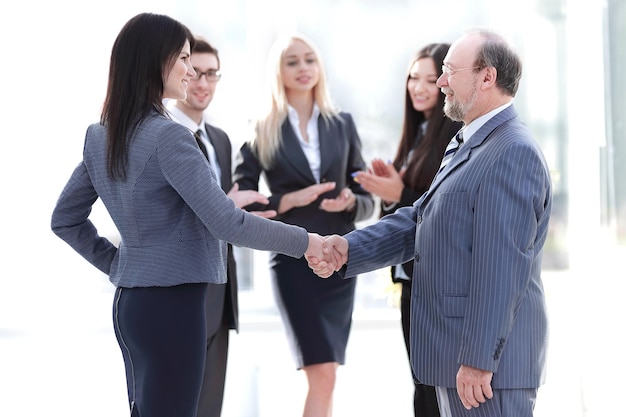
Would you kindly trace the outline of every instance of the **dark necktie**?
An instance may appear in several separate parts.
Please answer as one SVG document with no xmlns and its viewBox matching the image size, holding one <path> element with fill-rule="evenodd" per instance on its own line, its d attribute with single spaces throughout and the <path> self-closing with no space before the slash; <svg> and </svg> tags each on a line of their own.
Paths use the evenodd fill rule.
<svg viewBox="0 0 626 417">
<path fill-rule="evenodd" d="M 452 158 L 455 154 L 463 142 L 463 134 L 461 129 L 450 142 L 447 147 L 444 154 L 440 167 L 439 172 L 441 172 L 447 164 Z"/>
<path fill-rule="evenodd" d="M 202 152 L 207 159 L 208 161 L 208 153 L 206 148 L 201 139 L 201 131 L 199 128 L 194 134 L 195 137 L 199 147 Z"/>
</svg>

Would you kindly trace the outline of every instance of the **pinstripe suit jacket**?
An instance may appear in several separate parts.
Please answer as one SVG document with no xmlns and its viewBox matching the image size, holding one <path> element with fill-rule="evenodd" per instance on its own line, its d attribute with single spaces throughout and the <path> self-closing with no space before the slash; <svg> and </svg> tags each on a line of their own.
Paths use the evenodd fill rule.
<svg viewBox="0 0 626 417">
<path fill-rule="evenodd" d="M 76 168 L 61 194 L 53 211 L 51 223 L 52 230 L 92 264 L 108 275 L 113 285 L 125 287 L 162 286 L 205 282 L 226 283 L 226 241 L 236 245 L 281 252 L 294 257 L 302 257 L 308 245 L 308 236 L 305 229 L 265 219 L 238 209 L 222 190 L 213 172 L 191 133 L 187 128 L 155 111 L 141 123 L 131 140 L 126 181 L 110 181 L 106 166 L 106 130 L 101 124 L 93 124 L 87 130 L 82 161 Z M 89 216 L 92 206 L 99 197 L 104 203 L 121 236 L 119 248 L 107 239 L 99 235 Z"/>
<path fill-rule="evenodd" d="M 455 387 L 458 368 L 463 364 L 494 372 L 493 388 L 535 388 L 543 383 L 547 345 L 547 319 L 543 288 L 540 275 L 543 244 L 546 238 L 551 206 L 551 186 L 549 172 L 542 153 L 511 105 L 486 122 L 460 149 L 445 169 L 434 180 L 429 190 L 411 207 L 403 208 L 373 225 L 347 235 L 350 247 L 346 276 L 414 259 L 411 331 L 411 362 L 416 378 L 428 385 Z"/>
</svg>

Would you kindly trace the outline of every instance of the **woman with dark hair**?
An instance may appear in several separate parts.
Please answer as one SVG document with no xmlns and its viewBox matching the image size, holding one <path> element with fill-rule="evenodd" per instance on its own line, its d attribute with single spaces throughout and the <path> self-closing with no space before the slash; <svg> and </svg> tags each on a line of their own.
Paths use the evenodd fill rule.
<svg viewBox="0 0 626 417">
<path fill-rule="evenodd" d="M 443 111 L 445 96 L 435 84 L 442 72 L 443 61 L 449 48 L 449 44 L 441 43 L 433 43 L 422 48 L 410 63 L 406 84 L 404 119 L 401 138 L 395 158 L 390 164 L 378 159 L 373 160 L 371 170 L 358 172 L 355 178 L 363 188 L 381 199 L 381 217 L 394 211 L 398 208 L 412 205 L 429 187 L 439 168 L 447 145 L 462 125 L 446 117 Z M 392 282 L 402 284 L 401 301 L 401 317 L 407 353 L 409 349 L 411 282 L 413 270 L 413 261 L 391 267 Z M 415 416 L 438 417 L 439 413 L 434 387 L 425 386 L 416 381 L 415 385 L 414 406 Z"/>
<path fill-rule="evenodd" d="M 271 221 L 238 209 L 223 191 L 191 131 L 169 117 L 163 99 L 186 99 L 188 81 L 196 75 L 189 58 L 194 38 L 184 25 L 167 16 L 145 13 L 130 19 L 121 30 L 112 48 L 107 93 L 100 121 L 87 128 L 82 160 L 63 189 L 52 214 L 51 229 L 89 262 L 107 275 L 116 288 L 113 305 L 114 330 L 124 359 L 131 417 L 195 417 L 203 375 L 206 347 L 205 300 L 208 283 L 221 284 L 226 282 L 226 242 L 255 249 L 276 251 L 294 257 L 313 254 L 320 256 L 323 239 L 299 227 Z M 118 247 L 99 233 L 89 216 L 96 199 L 101 199 L 117 228 L 121 239 Z"/>
</svg>

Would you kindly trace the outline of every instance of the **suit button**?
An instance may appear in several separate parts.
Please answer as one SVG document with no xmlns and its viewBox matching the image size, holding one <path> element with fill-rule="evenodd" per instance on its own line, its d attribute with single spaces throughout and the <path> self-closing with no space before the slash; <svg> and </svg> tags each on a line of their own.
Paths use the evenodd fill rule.
<svg viewBox="0 0 626 417">
<path fill-rule="evenodd" d="M 415 254 L 414 258 L 417 263 L 420 259 L 420 255 L 419 254 Z"/>
<path fill-rule="evenodd" d="M 422 217 L 420 214 L 417 218 L 417 223 L 420 224 L 422 223 Z"/>
</svg>

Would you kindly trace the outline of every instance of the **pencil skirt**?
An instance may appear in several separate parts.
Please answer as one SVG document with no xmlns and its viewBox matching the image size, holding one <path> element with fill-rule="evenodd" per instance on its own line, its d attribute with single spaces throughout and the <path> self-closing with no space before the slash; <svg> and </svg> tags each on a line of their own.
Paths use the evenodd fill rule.
<svg viewBox="0 0 626 417">
<path fill-rule="evenodd" d="M 295 362 L 297 369 L 310 365 L 330 362 L 345 363 L 345 354 L 352 321 L 356 284 L 356 278 L 343 279 L 336 273 L 329 278 L 323 279 L 314 274 L 303 257 L 298 259 L 280 254 L 272 254 L 270 262 L 272 283 L 277 306 L 283 321 L 289 346 Z"/>
<path fill-rule="evenodd" d="M 124 288 L 120 287 L 116 289 L 113 308 L 113 317 L 115 332 L 123 357 L 125 366 L 129 403 L 132 417 L 195 417 L 202 381 L 206 350 L 206 328 L 205 303 L 207 284 L 184 284 L 170 287 Z"/>
</svg>

